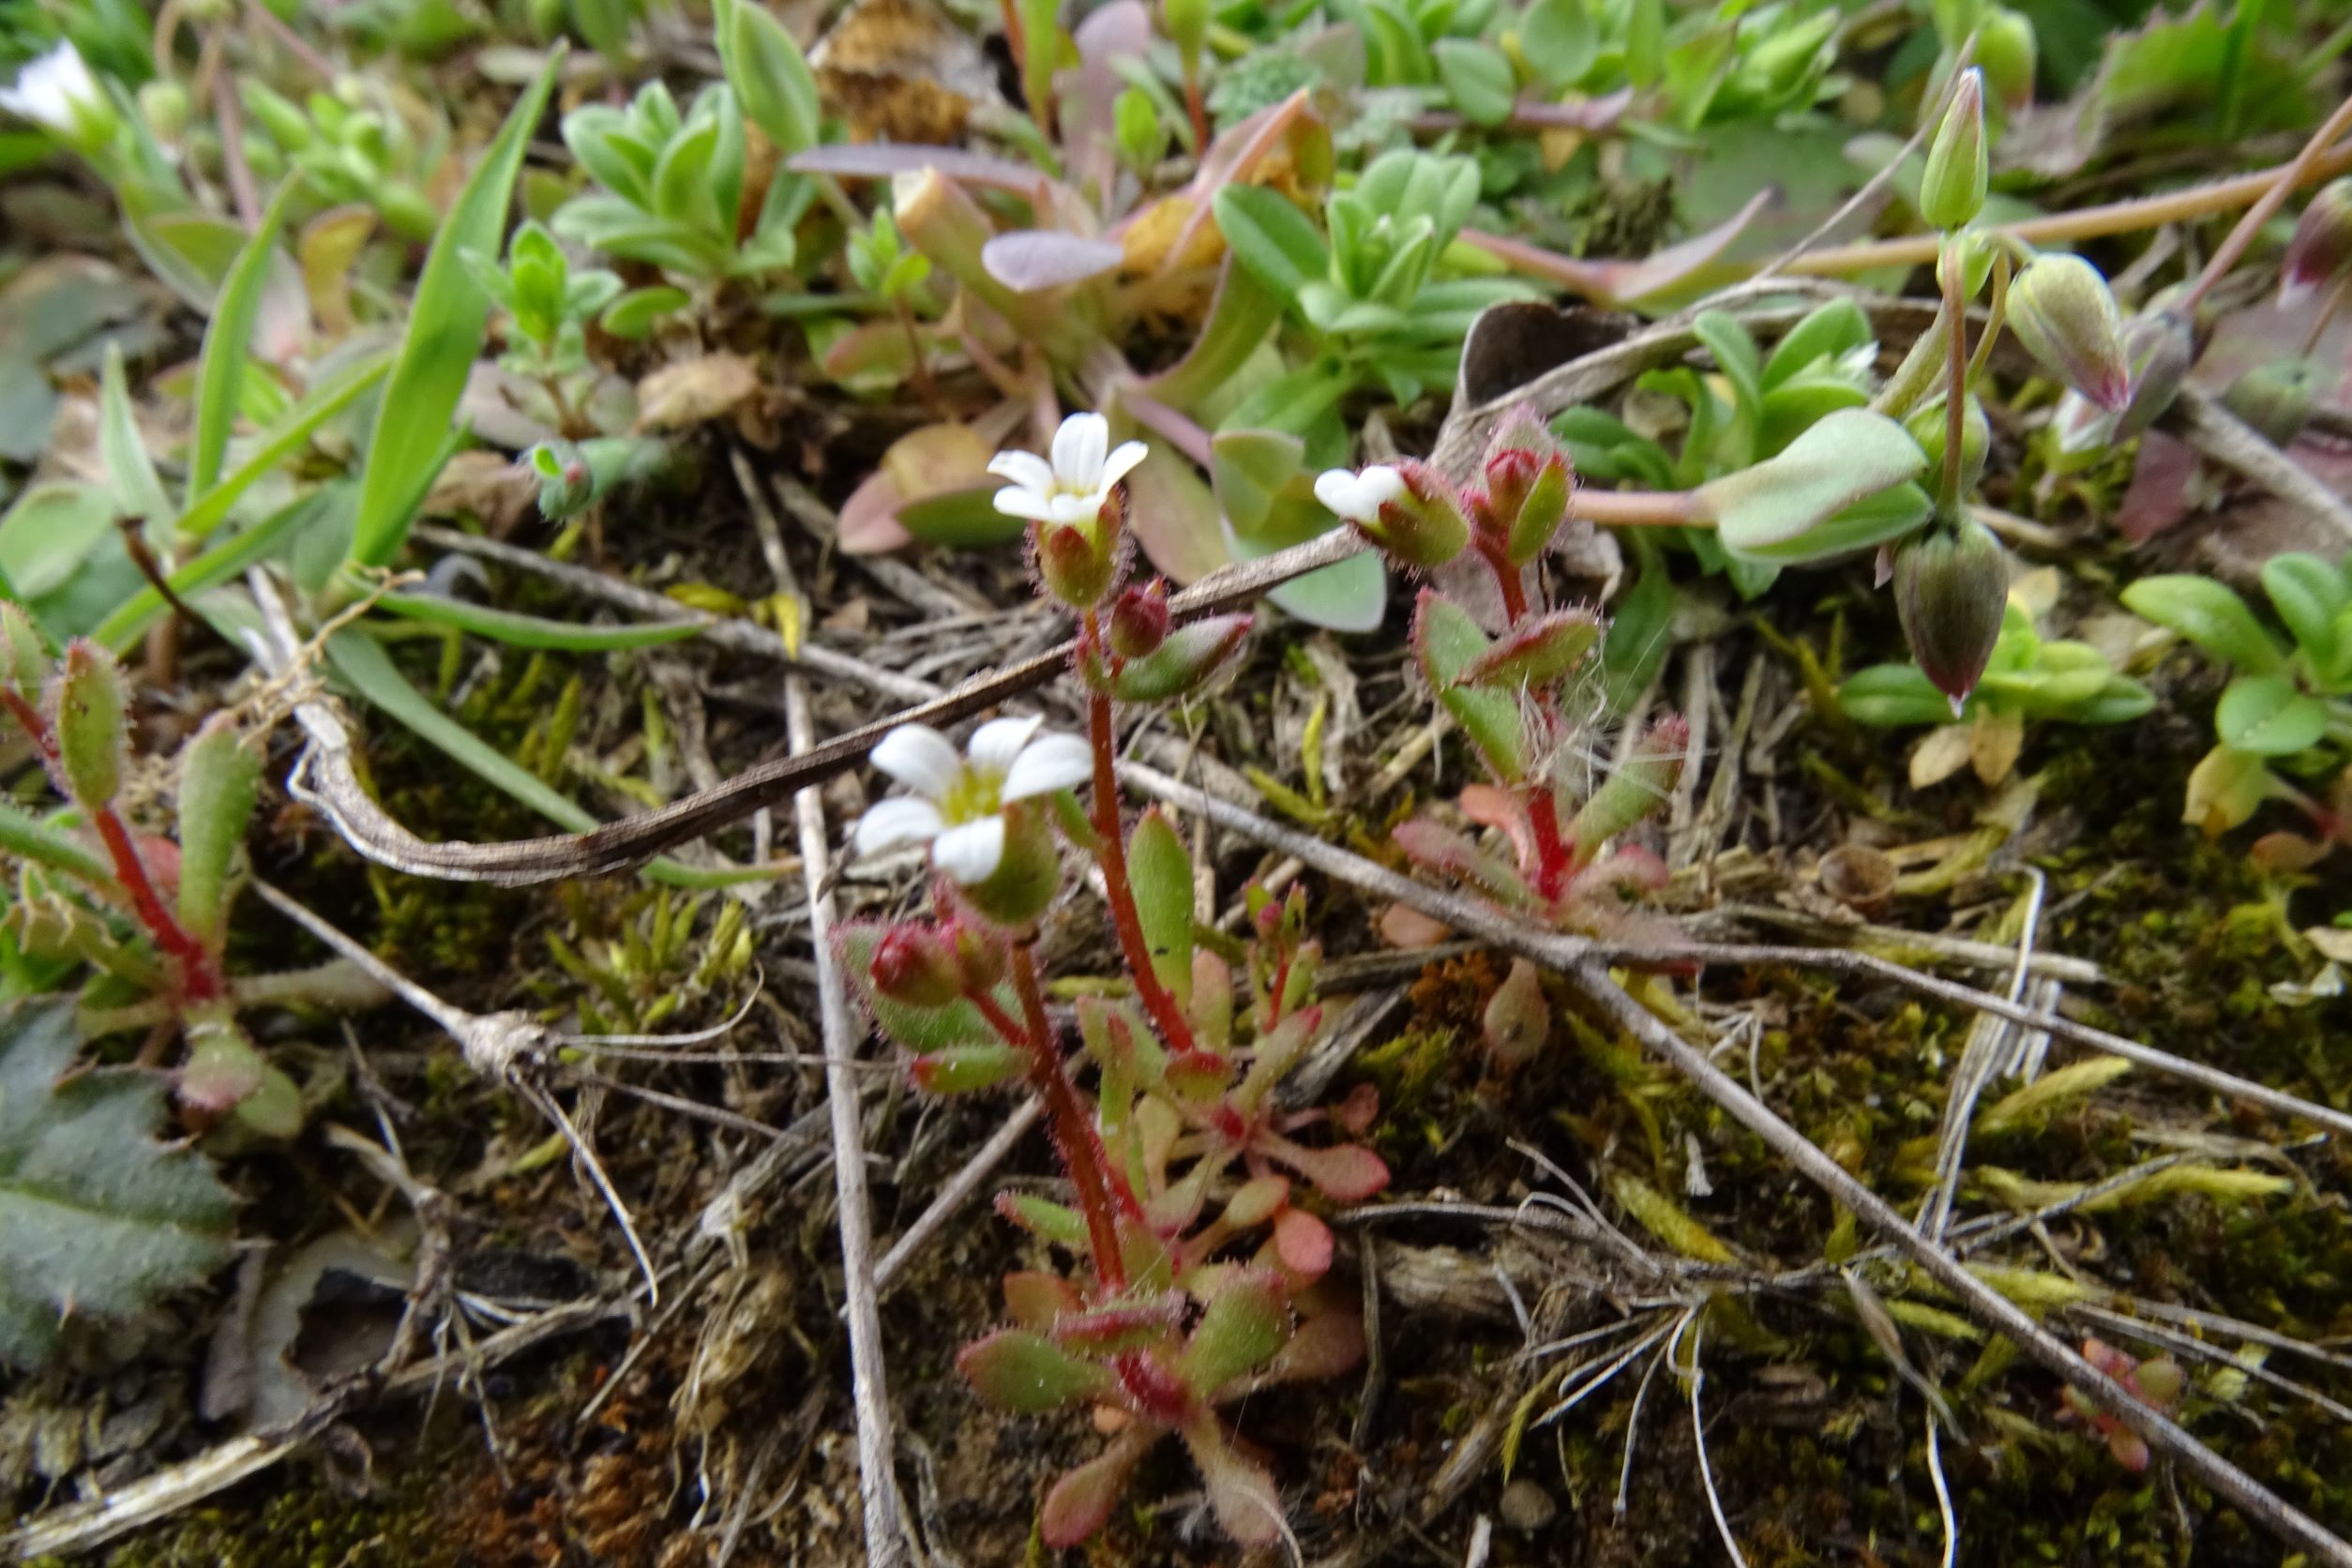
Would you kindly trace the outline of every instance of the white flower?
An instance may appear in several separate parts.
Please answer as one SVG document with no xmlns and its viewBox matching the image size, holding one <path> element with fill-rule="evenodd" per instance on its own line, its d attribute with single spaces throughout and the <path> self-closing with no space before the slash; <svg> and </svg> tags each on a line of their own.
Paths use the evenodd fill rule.
<svg viewBox="0 0 2352 1568">
<path fill-rule="evenodd" d="M 106 98 L 72 43 L 65 41 L 23 67 L 12 86 L 0 88 L 0 108 L 41 126 L 64 138 L 78 139 L 89 122 L 109 113 Z"/>
<path fill-rule="evenodd" d="M 1357 472 L 1342 469 L 1328 470 L 1316 479 L 1313 491 L 1320 504 L 1343 520 L 1368 525 L 1378 523 L 1381 506 L 1404 494 L 1408 487 L 1402 474 L 1393 466 L 1373 465 Z"/>
<path fill-rule="evenodd" d="M 1027 716 L 994 719 L 976 730 L 964 755 L 940 731 L 920 724 L 902 725 L 885 735 L 870 755 L 874 765 L 913 792 L 880 802 L 862 816 L 854 831 L 854 848 L 862 855 L 912 844 L 928 844 L 934 865 L 956 882 L 969 886 L 987 881 L 1001 866 L 1005 844 L 1005 806 L 1081 783 L 1092 775 L 1093 760 L 1088 742 L 1064 733 L 1037 734 L 1041 718 Z"/>
<path fill-rule="evenodd" d="M 995 508 L 1004 514 L 1063 526 L 1092 522 L 1097 517 L 1114 487 L 1148 455 L 1143 442 L 1126 441 L 1113 450 L 1108 445 L 1109 422 L 1098 413 L 1079 413 L 1065 418 L 1053 438 L 1050 461 L 1019 449 L 1001 452 L 988 464 L 988 471 L 1013 481 L 994 496 Z"/>
</svg>

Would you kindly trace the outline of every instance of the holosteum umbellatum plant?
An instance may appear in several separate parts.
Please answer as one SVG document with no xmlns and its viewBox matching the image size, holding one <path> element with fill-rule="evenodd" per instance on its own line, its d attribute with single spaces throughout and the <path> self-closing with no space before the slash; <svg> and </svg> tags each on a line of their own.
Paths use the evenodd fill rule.
<svg viewBox="0 0 2352 1568">
<path fill-rule="evenodd" d="M 1252 618 L 1228 613 L 1172 627 L 1162 584 L 1125 585 L 1127 475 L 1145 454 L 1138 442 L 1110 449 L 1107 420 L 1082 413 L 1063 423 L 1048 459 L 1021 451 L 1000 454 L 998 508 L 1026 520 L 1040 590 L 1078 621 L 1078 674 L 1090 714 L 1086 738 L 1046 731 L 1037 717 L 999 717 L 979 726 L 962 749 L 938 731 L 911 724 L 885 735 L 871 760 L 908 791 L 873 806 L 854 830 L 860 853 L 923 844 L 932 879 L 929 918 L 844 927 L 837 954 L 883 1033 L 914 1053 L 915 1081 L 936 1093 L 972 1092 L 1021 1079 L 1037 1097 L 1075 1203 L 1006 1194 L 998 1204 L 1009 1219 L 1085 1261 L 1073 1274 L 1023 1271 L 1003 1281 L 1010 1324 L 966 1348 L 957 1364 L 983 1399 L 1016 1412 L 1090 1407 L 1110 1440 L 1098 1457 L 1059 1477 L 1042 1504 L 1042 1539 L 1054 1547 L 1078 1543 L 1103 1526 L 1141 1457 L 1172 1432 L 1193 1455 L 1222 1529 L 1245 1544 L 1278 1540 L 1284 1520 L 1273 1477 L 1229 1432 L 1221 1409 L 1271 1384 L 1335 1376 L 1361 1360 L 1365 1341 L 1350 1297 L 1323 1285 L 1334 1246 L 1315 1205 L 1369 1199 L 1389 1180 L 1380 1158 L 1359 1144 L 1297 1138 L 1318 1124 L 1361 1133 L 1378 1108 L 1368 1089 L 1334 1110 L 1285 1108 L 1273 1092 L 1316 1040 L 1324 1018 L 1313 996 L 1320 946 L 1307 936 L 1304 895 L 1279 901 L 1254 888 L 1241 981 L 1226 956 L 1195 939 L 1193 864 L 1174 828 L 1157 812 L 1124 822 L 1113 765 L 1117 706 L 1174 701 L 1201 689 L 1238 650 Z M 1033 945 L 1037 922 L 1067 885 L 1063 842 L 1095 862 L 1134 999 L 1086 998 L 1078 1007 L 1078 1040 L 1096 1075 L 1092 1097 L 1078 1087 L 1048 1009 Z"/>
</svg>

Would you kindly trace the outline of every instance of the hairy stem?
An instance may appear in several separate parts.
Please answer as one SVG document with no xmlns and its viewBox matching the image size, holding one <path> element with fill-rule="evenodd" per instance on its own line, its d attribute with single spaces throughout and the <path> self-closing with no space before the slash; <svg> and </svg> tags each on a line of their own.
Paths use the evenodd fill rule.
<svg viewBox="0 0 2352 1568">
<path fill-rule="evenodd" d="M 1570 501 L 1570 514 L 1588 522 L 1604 526 L 1712 526 L 1711 520 L 1693 515 L 1694 503 L 1690 491 L 1651 492 L 1636 491 L 1621 492 L 1578 489 Z"/>
<path fill-rule="evenodd" d="M 1093 817 L 1098 841 L 1096 852 L 1122 955 L 1141 1001 L 1170 1050 L 1182 1057 L 1197 1049 L 1193 1033 L 1177 1002 L 1158 979 L 1143 932 L 1125 858 L 1117 781 L 1111 699 L 1107 693 L 1093 692 L 1090 698 L 1090 737 L 1093 753 Z M 1091 610 L 1085 615 L 1084 647 L 1103 650 L 1098 615 Z"/>
<path fill-rule="evenodd" d="M 1096 1274 L 1107 1293 L 1124 1289 L 1126 1276 L 1118 1241 L 1114 1192 L 1125 1198 L 1124 1209 L 1135 1210 L 1135 1200 L 1109 1174 L 1108 1162 L 1093 1120 L 1086 1114 L 1055 1046 L 1045 1011 L 1033 952 L 1027 943 L 1012 944 L 1012 974 L 1028 1027 L 1022 1032 L 1030 1058 L 1029 1079 L 1044 1104 L 1053 1141 L 1075 1187 L 1093 1251 Z"/>
</svg>

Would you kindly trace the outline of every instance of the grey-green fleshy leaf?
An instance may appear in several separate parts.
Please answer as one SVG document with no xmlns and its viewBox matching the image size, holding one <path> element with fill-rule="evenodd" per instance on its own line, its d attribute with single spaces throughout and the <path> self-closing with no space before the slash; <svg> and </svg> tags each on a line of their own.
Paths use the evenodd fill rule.
<svg viewBox="0 0 2352 1568">
<path fill-rule="evenodd" d="M 1857 501 L 1916 477 L 1926 465 L 1926 455 L 1896 421 L 1864 409 L 1845 409 L 1829 415 L 1794 440 L 1778 456 L 1701 486 L 1695 493 L 1699 515 L 1714 520 L 1723 546 L 1737 554 L 1792 541 Z"/>
<path fill-rule="evenodd" d="M 154 1136 L 163 1099 L 162 1078 L 147 1073 L 99 1070 L 59 1082 L 74 1060 L 76 1033 L 70 1003 L 21 1003 L 0 1012 L 0 1359 L 24 1368 L 43 1363 L 60 1340 L 61 1324 L 73 1317 L 117 1319 L 144 1311 L 166 1294 L 196 1283 L 227 1260 L 234 1198 L 193 1150 L 169 1148 Z"/>
</svg>

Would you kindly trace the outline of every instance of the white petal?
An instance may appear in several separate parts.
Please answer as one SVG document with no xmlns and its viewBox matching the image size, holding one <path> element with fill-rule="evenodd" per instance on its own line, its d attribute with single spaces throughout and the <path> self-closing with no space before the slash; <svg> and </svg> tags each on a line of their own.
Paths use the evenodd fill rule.
<svg viewBox="0 0 2352 1568">
<path fill-rule="evenodd" d="M 1101 478 L 1101 487 L 1107 490 L 1119 482 L 1130 472 L 1143 461 L 1148 454 L 1149 447 L 1141 441 L 1127 441 L 1112 450 L 1106 460 Z"/>
<path fill-rule="evenodd" d="M 1002 514 L 1041 521 L 1053 521 L 1052 498 L 1032 490 L 1018 485 L 999 490 L 993 499 L 995 509 Z"/>
<path fill-rule="evenodd" d="M 1318 500 L 1328 509 L 1342 518 L 1361 522 L 1376 522 L 1381 505 L 1402 494 L 1406 488 L 1402 475 L 1395 468 L 1377 464 L 1355 474 L 1344 469 L 1327 471 L 1316 479 L 1314 489 Z"/>
<path fill-rule="evenodd" d="M 1008 803 L 1081 784 L 1093 775 L 1093 750 L 1088 741 L 1067 733 L 1048 733 L 1038 737 L 1016 757 L 1002 786 L 1002 798 Z"/>
<path fill-rule="evenodd" d="M 1005 477 L 1015 484 L 1041 494 L 1050 493 L 1054 487 L 1053 470 L 1044 459 L 1026 451 L 1014 449 L 998 452 L 988 466 L 988 472 Z"/>
<path fill-rule="evenodd" d="M 985 882 L 1001 865 L 1005 842 L 1005 825 L 1002 816 L 992 816 L 947 829 L 932 841 L 931 851 L 934 867 L 956 882 L 967 886 Z"/>
<path fill-rule="evenodd" d="M 907 724 L 893 730 L 875 746 L 870 759 L 874 766 L 922 795 L 937 800 L 953 787 L 962 772 L 962 758 L 951 742 L 937 731 L 922 724 Z"/>
<path fill-rule="evenodd" d="M 864 856 L 908 845 L 931 842 L 946 826 L 935 807 L 919 797 L 894 797 L 876 804 L 860 818 L 852 840 L 857 853 Z"/>
<path fill-rule="evenodd" d="M 1046 504 L 1050 516 L 1046 520 L 1065 526 L 1073 526 L 1093 521 L 1099 516 L 1105 497 L 1098 493 L 1081 495 L 1063 493 L 1052 496 Z"/>
<path fill-rule="evenodd" d="M 967 745 L 967 754 L 972 762 L 1001 772 L 1010 768 L 1043 721 L 1042 716 L 1004 716 L 983 724 L 973 733 Z"/>
<path fill-rule="evenodd" d="M 1052 466 L 1057 479 L 1063 488 L 1079 490 L 1098 489 L 1108 445 L 1108 426 L 1107 418 L 1097 413 L 1080 413 L 1065 418 L 1056 433 L 1052 445 Z"/>
</svg>

